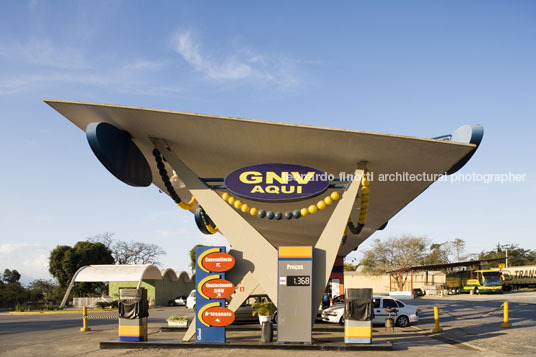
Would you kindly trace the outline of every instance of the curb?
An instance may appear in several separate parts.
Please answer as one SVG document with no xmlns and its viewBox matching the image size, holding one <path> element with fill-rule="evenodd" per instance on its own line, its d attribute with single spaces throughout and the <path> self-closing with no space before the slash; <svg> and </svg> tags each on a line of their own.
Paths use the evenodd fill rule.
<svg viewBox="0 0 536 357">
<path fill-rule="evenodd" d="M 258 343 L 202 343 L 180 342 L 169 342 L 169 340 L 164 340 L 157 342 L 153 341 L 139 342 L 107 341 L 100 342 L 100 349 L 143 349 L 154 348 L 177 349 L 201 349 L 212 348 L 251 349 L 280 350 L 306 350 L 335 351 L 392 351 L 393 347 L 391 343 L 387 342 L 367 344 L 355 344 L 351 345 L 339 344 L 334 345 L 318 344 L 290 344 L 268 343 L 264 344 Z"/>
<path fill-rule="evenodd" d="M 29 315 L 62 314 L 82 314 L 82 310 L 61 310 L 57 311 L 40 311 L 18 312 L 8 312 L 8 314 L 13 315 Z M 91 309 L 93 310 L 88 310 L 88 313 L 101 312 L 118 312 L 114 310 L 98 309 Z"/>
</svg>

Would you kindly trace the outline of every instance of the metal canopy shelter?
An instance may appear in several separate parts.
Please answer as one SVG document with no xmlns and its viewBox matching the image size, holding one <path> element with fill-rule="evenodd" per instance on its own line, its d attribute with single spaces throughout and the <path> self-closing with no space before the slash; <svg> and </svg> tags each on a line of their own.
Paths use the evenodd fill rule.
<svg viewBox="0 0 536 357">
<path fill-rule="evenodd" d="M 501 261 L 505 261 L 507 258 L 489 258 L 491 259 L 475 260 L 461 262 L 442 264 L 437 264 L 416 266 L 398 269 L 399 270 L 391 271 L 390 273 L 417 271 L 444 270 L 451 270 L 457 268 L 466 267 L 464 268 L 473 267 L 478 267 L 479 270 L 482 265 L 491 262 Z"/>
<path fill-rule="evenodd" d="M 376 177 L 404 172 L 411 174 L 444 174 L 475 149 L 475 144 L 348 130 L 336 129 L 179 112 L 121 106 L 51 100 L 46 100 L 47 103 L 84 131 L 91 122 L 107 122 L 127 131 L 147 159 L 153 174 L 153 184 L 166 192 L 151 154 L 154 147 L 150 138 L 162 138 L 188 167 L 200 177 L 224 177 L 237 168 L 264 162 L 286 162 L 314 167 L 338 177 L 340 173 L 353 174 L 359 161 L 367 161 L 367 167 Z M 367 224 L 359 235 L 348 234 L 348 239 L 340 248 L 338 254 L 344 257 L 428 187 L 434 181 L 385 181 L 373 180 L 371 187 Z M 274 246 L 296 244 L 297 238 L 301 244 L 314 246 L 331 214 L 331 210 L 324 210 L 315 215 L 314 219 L 286 220 L 275 222 L 245 215 L 244 218 Z M 264 203 L 266 210 L 291 210 L 297 208 L 295 203 Z M 185 187 L 177 192 L 186 203 L 192 195 Z M 349 216 L 356 217 L 359 213 L 359 205 L 356 201 Z M 300 202 L 300 207 L 316 203 L 318 197 Z M 245 198 L 244 203 L 255 204 Z M 225 190 L 217 190 L 220 195 Z"/>
<path fill-rule="evenodd" d="M 209 115 L 87 103 L 47 100 L 48 104 L 86 132 L 91 148 L 106 168 L 126 184 L 144 186 L 152 183 L 171 196 L 181 207 L 196 213 L 196 219 L 209 234 L 216 231 L 207 218 L 199 214 L 201 207 L 229 242 L 237 263 L 228 276 L 239 289 L 228 307 L 233 311 L 254 291 L 260 287 L 270 296 L 272 301 L 277 301 L 277 247 L 288 245 L 313 246 L 313 307 L 318 306 L 337 256 L 345 256 L 371 235 L 443 174 L 455 172 L 467 162 L 478 146 L 483 134 L 482 126 L 464 126 L 455 131 L 448 139 L 430 139 L 233 118 Z M 206 178 L 222 178 L 239 168 L 262 163 L 288 163 L 311 167 L 339 178 L 345 175 L 360 177 L 367 171 L 373 174 L 367 194 L 367 202 L 363 200 L 361 179 L 348 180 L 342 185 L 331 185 L 327 193 L 341 199 L 311 216 L 288 220 L 262 219 L 245 211 L 236 210 L 222 199 L 226 187 L 208 185 Z M 246 197 L 241 201 L 251 207 L 260 204 L 265 211 L 283 212 L 311 206 L 315 212 L 319 196 L 294 202 L 268 201 L 260 203 Z M 367 213 L 365 226 L 353 230 L 347 220 L 357 221 L 363 208 Z M 171 184 L 167 174 L 174 171 L 183 184 L 170 191 Z M 405 175 L 428 175 L 427 179 L 408 180 L 395 178 L 401 173 Z M 188 340 L 196 329 L 193 323 L 184 338 Z M 311 314 L 316 315 L 316 308 L 312 308 Z M 184 204 L 193 197 L 192 204 Z"/>
</svg>

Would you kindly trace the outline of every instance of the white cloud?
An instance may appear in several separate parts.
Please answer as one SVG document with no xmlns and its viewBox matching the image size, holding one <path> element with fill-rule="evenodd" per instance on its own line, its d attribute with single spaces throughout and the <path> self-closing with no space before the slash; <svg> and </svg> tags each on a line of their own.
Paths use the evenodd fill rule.
<svg viewBox="0 0 536 357">
<path fill-rule="evenodd" d="M 68 69 L 75 69 L 88 68 L 88 64 L 81 48 L 67 47 L 62 47 L 56 46 L 50 39 L 32 39 L 24 43 L 18 42 L 5 42 L 0 49 L 0 55 L 15 61 L 20 62 L 21 61 L 28 64 L 53 68 Z"/>
<path fill-rule="evenodd" d="M 171 43 L 173 50 L 183 57 L 184 60 L 196 71 L 204 74 L 206 78 L 217 81 L 227 81 L 250 80 L 262 85 L 272 85 L 284 88 L 292 87 L 298 85 L 299 81 L 293 72 L 292 61 L 274 57 L 269 57 L 256 53 L 252 50 L 247 48 L 242 48 L 230 55 L 224 58 L 215 58 L 212 56 L 201 53 L 201 44 L 196 42 L 190 31 L 177 31 L 172 38 Z"/>
<path fill-rule="evenodd" d="M 26 268 L 33 270 L 37 269 L 40 271 L 44 270 L 43 269 L 47 270 L 49 265 L 49 256 L 48 256 L 44 254 L 40 254 L 37 258 L 31 259 L 27 259 L 23 262 L 23 266 Z"/>
<path fill-rule="evenodd" d="M 40 244 L 18 243 L 4 243 L 0 245 L 0 270 L 6 269 L 17 270 L 21 275 L 21 282 L 25 283 L 25 284 L 34 279 L 42 278 L 43 279 L 51 279 L 51 276 L 48 271 L 48 259 L 50 252 L 50 248 Z"/>
<path fill-rule="evenodd" d="M 121 92 L 145 95 L 176 95 L 183 92 L 175 85 L 169 86 L 160 84 L 154 85 L 154 72 L 161 70 L 167 65 L 167 61 L 142 58 L 134 59 L 127 62 L 122 61 L 112 54 L 102 54 L 98 56 L 85 56 L 87 49 L 82 46 L 70 46 L 59 45 L 48 39 L 32 39 L 25 42 L 0 41 L 0 59 L 4 63 L 16 63 L 19 70 L 10 69 L 8 73 L 0 74 L 0 95 L 14 94 L 28 91 L 48 89 L 54 86 L 68 84 L 77 84 L 103 87 L 117 90 Z M 10 64 L 6 67 L 15 67 Z"/>
<path fill-rule="evenodd" d="M 38 244 L 16 243 L 6 243 L 4 244 L 0 244 L 0 256 L 6 256 L 15 252 L 20 251 L 29 251 L 37 249 L 41 249 L 46 248 L 43 246 Z"/>
<path fill-rule="evenodd" d="M 150 71 L 157 70 L 165 66 L 167 62 L 163 61 L 140 60 L 137 60 L 131 63 L 128 63 L 122 66 L 122 69 L 128 71 Z"/>
</svg>

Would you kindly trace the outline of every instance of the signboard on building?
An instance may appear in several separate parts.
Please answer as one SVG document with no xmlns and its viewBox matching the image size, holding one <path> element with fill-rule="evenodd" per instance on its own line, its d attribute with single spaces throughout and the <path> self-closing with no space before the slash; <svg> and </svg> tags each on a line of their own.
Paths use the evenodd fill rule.
<svg viewBox="0 0 536 357">
<path fill-rule="evenodd" d="M 196 342 L 217 343 L 224 343 L 226 339 L 226 334 L 225 327 L 233 322 L 235 318 L 234 312 L 225 307 L 225 299 L 234 293 L 235 288 L 232 282 L 225 280 L 225 272 L 231 269 L 234 265 L 235 261 L 233 257 L 225 252 L 226 247 L 196 247 Z"/>
<path fill-rule="evenodd" d="M 276 201 L 281 201 L 300 200 L 318 195 L 326 190 L 330 183 L 328 174 L 317 169 L 301 165 L 281 163 L 267 163 L 249 166 L 238 169 L 230 173 L 224 180 L 226 188 L 235 195 L 257 200 Z"/>
</svg>

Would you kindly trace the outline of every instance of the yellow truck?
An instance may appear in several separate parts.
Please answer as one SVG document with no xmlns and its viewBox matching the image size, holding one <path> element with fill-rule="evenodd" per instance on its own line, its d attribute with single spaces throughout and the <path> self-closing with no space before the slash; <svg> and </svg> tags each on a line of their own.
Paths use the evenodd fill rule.
<svg viewBox="0 0 536 357">
<path fill-rule="evenodd" d="M 447 273 L 445 285 L 449 293 L 457 294 L 458 293 L 472 293 L 476 294 L 493 293 L 503 293 L 503 277 L 500 271 L 488 269 L 490 270 L 459 271 L 459 272 Z"/>
<path fill-rule="evenodd" d="M 530 266 L 518 266 L 505 268 L 501 268 L 496 270 L 502 273 L 503 277 L 503 283 L 505 291 L 509 291 L 513 289 L 526 288 L 536 288 L 536 268 L 535 264 Z"/>
</svg>

